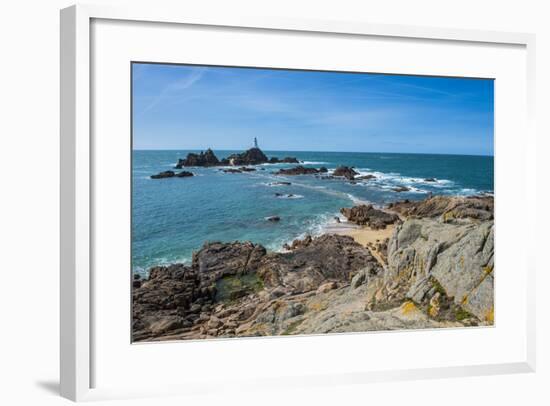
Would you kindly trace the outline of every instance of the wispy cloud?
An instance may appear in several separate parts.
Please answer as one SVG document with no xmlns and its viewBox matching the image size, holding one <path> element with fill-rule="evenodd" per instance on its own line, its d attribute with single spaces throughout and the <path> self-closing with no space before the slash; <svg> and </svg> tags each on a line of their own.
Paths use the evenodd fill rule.
<svg viewBox="0 0 550 406">
<path fill-rule="evenodd" d="M 168 97 L 190 88 L 197 82 L 201 79 L 207 70 L 207 68 L 201 67 L 192 70 L 189 74 L 182 78 L 174 81 L 168 84 L 160 90 L 157 96 L 154 97 L 149 104 L 145 106 L 141 113 L 144 113 L 148 111 L 153 109 L 161 103 Z"/>
</svg>

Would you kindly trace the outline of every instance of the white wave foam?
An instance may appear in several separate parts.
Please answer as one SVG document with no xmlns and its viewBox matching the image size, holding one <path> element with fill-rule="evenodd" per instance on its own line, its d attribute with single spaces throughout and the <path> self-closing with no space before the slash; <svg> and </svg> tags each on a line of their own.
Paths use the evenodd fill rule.
<svg viewBox="0 0 550 406">
<path fill-rule="evenodd" d="M 346 195 L 354 204 L 363 205 L 363 204 L 365 205 L 372 204 L 372 203 L 366 200 L 361 199 L 349 193 L 346 194 Z"/>
<path fill-rule="evenodd" d="M 305 197 L 303 195 L 295 194 L 286 194 L 284 195 L 280 195 L 276 196 L 277 198 L 282 199 L 301 199 Z"/>
</svg>

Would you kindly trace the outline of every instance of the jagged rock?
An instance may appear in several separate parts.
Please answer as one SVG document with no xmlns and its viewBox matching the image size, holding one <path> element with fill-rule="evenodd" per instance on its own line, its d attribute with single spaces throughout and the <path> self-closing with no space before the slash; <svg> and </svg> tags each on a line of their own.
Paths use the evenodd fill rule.
<svg viewBox="0 0 550 406">
<path fill-rule="evenodd" d="M 348 284 L 357 271 L 369 267 L 376 273 L 382 270 L 368 250 L 346 236 L 326 235 L 314 239 L 310 238 L 290 253 L 267 253 L 264 247 L 247 242 L 221 243 L 207 243 L 193 255 L 192 266 L 178 265 L 151 268 L 149 278 L 133 291 L 133 336 L 135 340 L 147 340 L 170 337 L 174 334 L 189 336 L 213 329 L 223 335 L 223 329 L 219 322 L 208 324 L 210 320 L 220 320 L 225 326 L 227 316 L 234 322 L 231 327 L 236 335 L 249 330 L 243 323 L 251 323 L 269 305 L 271 298 L 289 297 L 326 292 L 337 288 L 339 283 Z M 305 308 L 300 303 L 287 303 L 276 309 L 277 323 L 302 314 Z M 219 307 L 219 303 L 237 307 Z M 196 325 L 204 326 L 197 330 Z"/>
<path fill-rule="evenodd" d="M 333 176 L 338 177 L 344 177 L 349 180 L 353 180 L 358 173 L 352 168 L 345 166 L 340 166 L 335 169 L 333 173 Z"/>
<path fill-rule="evenodd" d="M 426 178 L 425 177 L 424 182 L 435 182 L 438 181 L 434 178 Z"/>
<path fill-rule="evenodd" d="M 191 177 L 195 175 L 192 172 L 184 171 L 178 173 L 168 170 L 155 175 L 150 176 L 153 179 L 162 179 L 176 177 Z"/>
<path fill-rule="evenodd" d="M 150 178 L 153 179 L 159 179 L 170 178 L 175 176 L 175 173 L 172 171 L 168 170 L 168 171 L 161 172 L 155 175 L 151 175 Z"/>
<path fill-rule="evenodd" d="M 435 196 L 424 200 L 415 202 L 407 200 L 400 202 L 392 203 L 391 209 L 406 216 L 425 217 L 442 217 L 444 221 L 448 221 L 456 219 L 472 218 L 484 221 L 493 219 L 494 203 L 494 198 L 491 196 L 475 196 L 467 197 L 445 196 Z"/>
<path fill-rule="evenodd" d="M 210 148 L 205 151 L 198 154 L 194 153 L 189 153 L 185 159 L 179 159 L 175 167 L 176 169 L 180 169 L 184 167 L 194 166 L 203 167 L 208 167 L 221 165 L 219 160 Z"/>
<path fill-rule="evenodd" d="M 255 165 L 269 162 L 267 156 L 258 148 L 252 148 L 240 154 L 233 154 L 227 157 L 226 160 L 229 164 L 234 166 L 247 165 Z"/>
<path fill-rule="evenodd" d="M 350 221 L 359 225 L 366 225 L 373 229 L 384 229 L 389 224 L 393 224 L 399 221 L 399 217 L 395 214 L 380 210 L 375 208 L 371 205 L 361 205 L 350 208 L 343 208 L 339 211 Z"/>
<path fill-rule="evenodd" d="M 339 281 L 347 283 L 356 272 L 370 264 L 380 272 L 381 268 L 368 249 L 355 242 L 351 237 L 347 236 L 326 234 L 316 238 L 312 238 L 309 242 L 303 245 L 298 243 L 294 244 L 295 248 L 288 252 L 267 254 L 262 262 L 258 272 L 267 287 L 285 286 L 295 293 L 317 289 L 323 283 L 327 280 Z"/>
<path fill-rule="evenodd" d="M 273 164 L 278 163 L 295 163 L 297 164 L 301 162 L 296 158 L 294 157 L 286 157 L 282 159 L 276 158 L 277 157 L 273 157 L 269 159 L 269 163 Z"/>
<path fill-rule="evenodd" d="M 446 204 L 411 202 L 396 204 L 399 210 L 415 213 L 395 228 L 391 238 L 366 247 L 355 242 L 351 237 L 327 234 L 314 238 L 310 236 L 286 246 L 287 252 L 268 252 L 260 245 L 248 242 L 206 243 L 194 254 L 191 266 L 178 264 L 150 269 L 148 278 L 134 278 L 140 285 L 132 289 L 133 311 L 132 328 L 134 341 L 292 334 L 454 327 L 493 323 L 494 247 L 493 220 L 481 220 L 479 213 L 474 217 L 463 216 L 452 220 L 443 218 L 442 206 L 458 209 L 457 213 L 468 213 L 481 202 L 459 204 L 450 198 Z M 385 262 L 382 267 L 377 258 Z"/>
<path fill-rule="evenodd" d="M 279 181 L 275 182 L 273 182 L 268 185 L 275 186 L 290 186 L 291 184 L 291 182 Z"/>
<path fill-rule="evenodd" d="M 192 263 L 192 267 L 201 274 L 206 273 L 215 273 L 217 277 L 239 274 L 243 274 L 252 269 L 257 268 L 258 264 L 262 257 L 266 255 L 266 251 L 263 246 L 249 242 L 236 242 L 230 243 L 210 242 L 204 244 L 201 249 L 193 254 Z"/>
<path fill-rule="evenodd" d="M 278 216 L 271 216 L 267 218 L 267 221 L 274 222 L 278 222 L 280 221 L 280 217 Z"/>
<path fill-rule="evenodd" d="M 492 221 L 479 223 L 469 222 L 462 224 L 450 224 L 431 219 L 409 219 L 396 229 L 388 248 L 388 264 L 384 279 L 387 290 L 386 294 L 395 298 L 411 298 L 417 302 L 423 302 L 432 288 L 439 288 L 459 306 L 476 316 L 480 321 L 491 322 L 493 309 L 493 274 L 494 234 Z"/>
<path fill-rule="evenodd" d="M 304 239 L 300 240 L 301 239 L 295 239 L 290 245 L 285 243 L 283 247 L 287 250 L 294 250 L 298 248 L 303 248 L 309 246 L 313 240 L 314 239 L 310 236 L 312 235 L 307 235 Z"/>
<path fill-rule="evenodd" d="M 371 174 L 367 174 L 367 175 L 360 176 L 356 176 L 355 179 L 358 180 L 365 180 L 376 179 L 376 176 Z"/>
<path fill-rule="evenodd" d="M 405 192 L 410 191 L 410 188 L 403 186 L 396 186 L 398 187 L 393 187 L 392 190 L 396 192 Z"/>
<path fill-rule="evenodd" d="M 187 171 L 181 171 L 174 176 L 179 177 L 191 177 L 195 175 L 191 172 Z"/>
<path fill-rule="evenodd" d="M 315 168 L 305 167 L 300 165 L 295 167 L 287 169 L 281 169 L 277 172 L 274 174 L 279 175 L 300 175 L 315 174 L 319 173 L 319 170 Z"/>
<path fill-rule="evenodd" d="M 360 286 L 368 281 L 368 270 L 366 269 L 362 269 L 352 278 L 351 282 L 351 286 L 354 290 Z"/>
<path fill-rule="evenodd" d="M 320 294 L 328 292 L 331 290 L 336 289 L 338 286 L 336 282 L 332 281 L 330 281 L 319 286 L 316 292 L 318 294 Z"/>
</svg>

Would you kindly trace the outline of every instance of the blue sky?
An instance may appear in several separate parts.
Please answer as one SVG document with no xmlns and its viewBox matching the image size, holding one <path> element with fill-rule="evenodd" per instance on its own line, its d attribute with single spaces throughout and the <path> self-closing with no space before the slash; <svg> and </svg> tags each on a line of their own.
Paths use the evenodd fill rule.
<svg viewBox="0 0 550 406">
<path fill-rule="evenodd" d="M 133 149 L 187 149 L 242 150 L 251 146 L 253 137 L 257 137 L 263 150 L 380 152 L 470 154 L 475 155 L 493 155 L 493 80 L 423 77 L 397 75 L 365 74 L 176 65 L 140 64 L 133 63 Z"/>
</svg>

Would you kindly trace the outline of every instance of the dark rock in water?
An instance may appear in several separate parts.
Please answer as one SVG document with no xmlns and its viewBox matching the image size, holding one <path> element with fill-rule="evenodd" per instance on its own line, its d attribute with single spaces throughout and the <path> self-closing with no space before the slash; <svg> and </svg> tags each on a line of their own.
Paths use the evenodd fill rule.
<svg viewBox="0 0 550 406">
<path fill-rule="evenodd" d="M 244 165 L 255 165 L 269 162 L 267 156 L 258 148 L 252 148 L 240 154 L 232 154 L 223 161 L 228 161 L 229 165 L 235 165 L 233 166 Z"/>
<path fill-rule="evenodd" d="M 341 221 L 339 217 L 335 216 L 334 219 L 336 222 L 337 223 L 341 223 Z"/>
<path fill-rule="evenodd" d="M 191 172 L 187 171 L 183 171 L 178 173 L 174 176 L 179 177 L 191 177 L 195 175 Z"/>
<path fill-rule="evenodd" d="M 356 180 L 366 180 L 375 179 L 376 177 L 375 175 L 369 174 L 367 175 L 366 175 L 355 177 Z"/>
<path fill-rule="evenodd" d="M 471 218 L 479 220 L 492 220 L 494 211 L 494 198 L 491 196 L 474 196 L 466 197 L 444 196 L 436 196 L 420 201 L 411 201 L 407 200 L 393 203 L 391 209 L 396 212 L 408 217 L 443 217 L 444 220 L 449 221 L 453 219 Z"/>
<path fill-rule="evenodd" d="M 279 175 L 298 175 L 315 174 L 319 173 L 319 169 L 306 167 L 300 165 L 292 168 L 286 169 L 281 169 L 277 172 L 274 174 Z"/>
<path fill-rule="evenodd" d="M 219 160 L 210 148 L 205 151 L 198 154 L 194 153 L 189 153 L 185 159 L 179 159 L 176 165 L 176 169 L 180 169 L 186 166 L 191 166 L 208 167 L 221 165 Z"/>
<path fill-rule="evenodd" d="M 326 167 L 320 167 L 318 171 L 320 173 L 327 173 L 328 171 Z"/>
<path fill-rule="evenodd" d="M 273 164 L 278 163 L 300 163 L 300 162 L 297 158 L 293 157 L 286 157 L 282 159 L 280 159 L 276 157 L 273 157 L 269 159 L 269 163 Z"/>
<path fill-rule="evenodd" d="M 434 178 L 427 178 L 423 180 L 426 182 L 434 182 L 438 181 Z"/>
<path fill-rule="evenodd" d="M 366 225 L 373 229 L 385 229 L 388 224 L 393 224 L 399 221 L 399 217 L 395 214 L 376 209 L 371 205 L 361 205 L 350 208 L 343 208 L 339 211 L 350 221 L 359 225 Z"/>
<path fill-rule="evenodd" d="M 277 181 L 279 182 L 273 182 L 269 184 L 272 186 L 287 186 L 291 185 L 291 182 L 281 181 Z"/>
<path fill-rule="evenodd" d="M 241 167 L 242 168 L 238 168 L 243 172 L 249 172 L 256 171 L 256 169 L 255 168 Z"/>
<path fill-rule="evenodd" d="M 403 186 L 400 186 L 392 188 L 393 191 L 398 192 L 405 192 L 410 191 L 410 188 Z"/>
<path fill-rule="evenodd" d="M 297 239 L 293 240 L 293 241 L 290 245 L 285 243 L 283 246 L 284 249 L 289 250 L 294 250 L 300 248 L 304 248 L 310 245 L 313 240 L 311 236 L 312 235 L 307 235 L 303 240 Z"/>
<path fill-rule="evenodd" d="M 230 169 L 223 169 L 222 171 L 225 173 L 242 173 L 242 170 L 238 169 L 228 168 Z"/>
<path fill-rule="evenodd" d="M 280 221 L 280 217 L 278 216 L 271 216 L 266 219 L 266 220 L 272 222 L 278 222 Z"/>
<path fill-rule="evenodd" d="M 275 196 L 281 198 L 292 198 L 296 196 L 293 194 L 285 194 L 277 192 L 276 194 L 275 192 Z"/>
<path fill-rule="evenodd" d="M 211 149 L 198 153 L 189 153 L 185 159 L 179 159 L 175 167 L 179 169 L 190 166 L 208 167 L 217 166 L 225 166 L 229 165 L 233 166 L 252 165 L 256 165 L 266 163 L 300 163 L 295 157 L 287 157 L 280 159 L 273 157 L 270 160 L 259 148 L 255 147 L 241 153 L 233 154 L 221 160 L 218 159 Z M 242 171 L 253 171 L 253 168 L 241 168 Z"/>
<path fill-rule="evenodd" d="M 172 171 L 168 170 L 157 174 L 155 175 L 151 175 L 150 178 L 153 179 L 159 179 L 170 178 L 175 176 L 175 173 Z"/>
<path fill-rule="evenodd" d="M 344 177 L 349 180 L 354 180 L 355 175 L 359 174 L 352 168 L 345 166 L 340 166 L 335 169 L 333 173 L 333 176 L 340 177 Z"/>
</svg>

